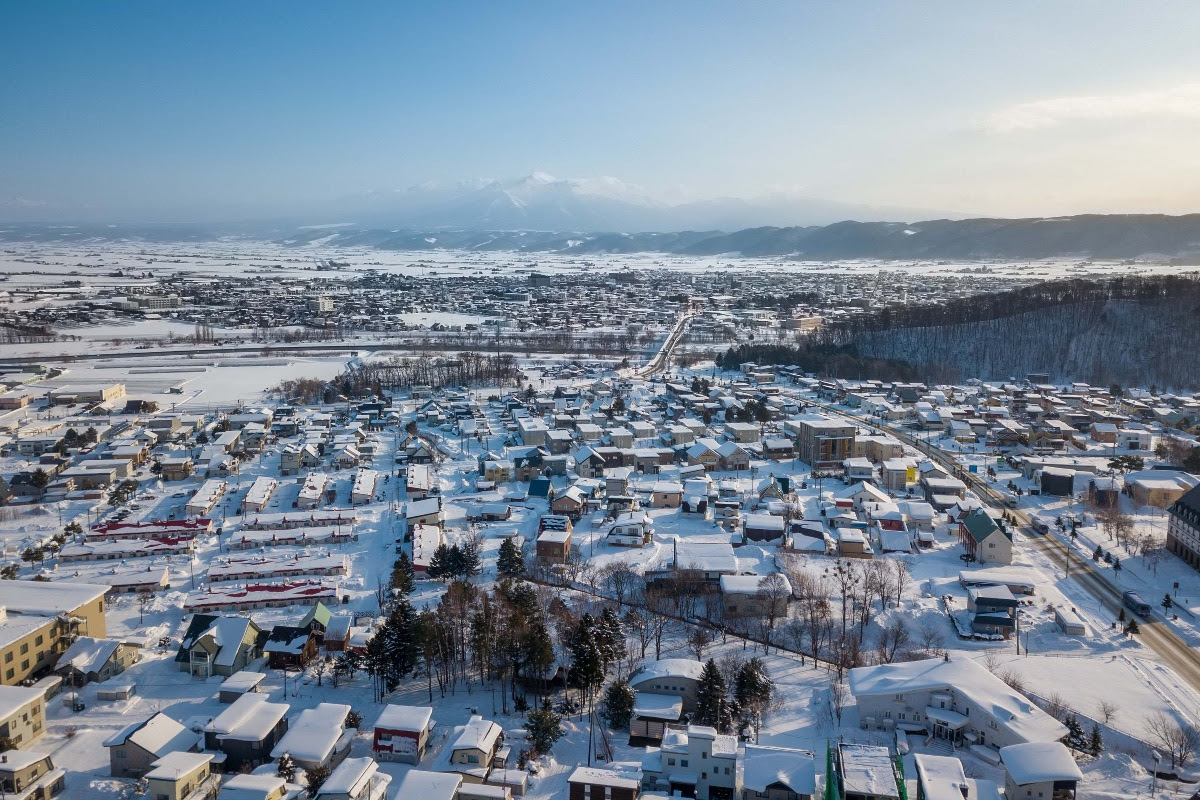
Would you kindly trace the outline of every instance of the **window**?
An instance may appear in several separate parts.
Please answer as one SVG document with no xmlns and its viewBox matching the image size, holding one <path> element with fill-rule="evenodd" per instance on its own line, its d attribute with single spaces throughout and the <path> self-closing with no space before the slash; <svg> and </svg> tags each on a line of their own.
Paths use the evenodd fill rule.
<svg viewBox="0 0 1200 800">
<path fill-rule="evenodd" d="M 680 762 L 680 766 L 683 767 L 687 767 L 688 765 L 688 760 L 686 759 L 681 759 Z"/>
<path fill-rule="evenodd" d="M 5 653 L 4 659 L 5 663 L 9 663 L 13 660 L 14 654 L 10 651 Z"/>
<path fill-rule="evenodd" d="M 20 651 L 21 655 L 27 654 L 29 649 L 29 645 L 27 642 L 21 644 Z"/>
<path fill-rule="evenodd" d="M 30 663 L 28 659 L 26 659 L 22 661 L 21 669 L 24 671 L 28 670 L 29 668 Z"/>
<path fill-rule="evenodd" d="M 10 668 L 6 670 L 5 675 L 6 679 L 13 679 L 15 672 L 14 674 L 14 669 Z"/>
<path fill-rule="evenodd" d="M 44 639 L 43 635 L 40 634 L 35 637 L 35 645 L 40 647 L 43 643 Z"/>
<path fill-rule="evenodd" d="M 668 758 L 668 766 L 675 766 L 676 763 L 674 758 Z"/>
</svg>

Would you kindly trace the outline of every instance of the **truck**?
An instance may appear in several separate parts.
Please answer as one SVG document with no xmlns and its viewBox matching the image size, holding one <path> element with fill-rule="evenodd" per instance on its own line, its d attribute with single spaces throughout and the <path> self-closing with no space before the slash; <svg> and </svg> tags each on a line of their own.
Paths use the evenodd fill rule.
<svg viewBox="0 0 1200 800">
<path fill-rule="evenodd" d="M 1146 602 L 1137 594 L 1133 592 L 1127 591 L 1122 594 L 1122 602 L 1124 606 L 1132 611 L 1139 616 L 1144 617 L 1150 616 L 1151 612 L 1151 608 L 1150 604 Z"/>
</svg>

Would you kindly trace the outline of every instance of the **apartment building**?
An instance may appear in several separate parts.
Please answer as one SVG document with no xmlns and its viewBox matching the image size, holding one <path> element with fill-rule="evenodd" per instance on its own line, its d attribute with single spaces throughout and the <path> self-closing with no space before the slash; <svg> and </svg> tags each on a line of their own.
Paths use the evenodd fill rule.
<svg viewBox="0 0 1200 800">
<path fill-rule="evenodd" d="M 0 686 L 16 686 L 28 679 L 39 677 L 53 669 L 59 657 L 69 647 L 71 638 L 82 635 L 101 639 L 106 635 L 104 595 L 111 587 L 99 585 L 59 582 L 1 581 L 0 586 Z"/>
<path fill-rule="evenodd" d="M 1168 508 L 1169 517 L 1166 544 L 1166 548 L 1192 567 L 1200 570 L 1200 486 L 1187 492 Z"/>
<path fill-rule="evenodd" d="M 41 736 L 44 730 L 44 698 L 43 691 L 39 689 L 11 686 L 0 686 L 0 739 L 8 739 L 15 748 L 23 748 Z"/>
<path fill-rule="evenodd" d="M 856 428 L 853 424 L 845 421 L 818 415 L 805 415 L 784 424 L 796 436 L 797 457 L 815 469 L 831 469 L 840 467 L 844 460 L 853 456 Z"/>
</svg>

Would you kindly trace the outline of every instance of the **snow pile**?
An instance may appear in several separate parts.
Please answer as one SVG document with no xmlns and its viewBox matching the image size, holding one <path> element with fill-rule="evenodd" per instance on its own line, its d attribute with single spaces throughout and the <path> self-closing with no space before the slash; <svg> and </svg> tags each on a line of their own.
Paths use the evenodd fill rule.
<svg viewBox="0 0 1200 800">
<path fill-rule="evenodd" d="M 1096 781 L 1116 779 L 1125 779 L 1137 782 L 1144 780 L 1148 782 L 1151 775 L 1132 756 L 1122 753 L 1105 753 L 1090 761 L 1081 763 L 1081 770 L 1084 775 L 1085 783 Z"/>
</svg>

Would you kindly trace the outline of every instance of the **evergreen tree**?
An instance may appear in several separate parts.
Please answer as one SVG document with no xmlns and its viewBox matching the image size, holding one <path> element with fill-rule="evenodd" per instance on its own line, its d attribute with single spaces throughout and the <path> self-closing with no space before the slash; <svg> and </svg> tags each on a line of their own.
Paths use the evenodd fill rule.
<svg viewBox="0 0 1200 800">
<path fill-rule="evenodd" d="M 1092 556 L 1094 562 L 1098 562 L 1104 557 L 1104 552 L 1098 544 Z"/>
<path fill-rule="evenodd" d="M 621 657 L 625 642 L 625 638 L 620 621 L 612 607 L 606 607 L 602 613 L 596 631 L 599 649 L 603 666 L 606 672 L 610 665 L 618 661 Z"/>
<path fill-rule="evenodd" d="M 427 569 L 427 574 L 430 578 L 440 580 L 452 577 L 452 557 L 450 549 L 443 541 L 435 550 Z"/>
<path fill-rule="evenodd" d="M 727 732 L 731 716 L 727 694 L 726 683 L 714 661 L 710 659 L 705 664 L 699 681 L 697 701 L 697 710 L 694 721 L 698 724 L 712 727 L 721 732 Z"/>
<path fill-rule="evenodd" d="M 757 723 L 760 717 L 770 705 L 773 692 L 773 685 L 765 666 L 759 658 L 752 658 L 740 667 L 735 677 L 733 690 L 734 708 L 737 715 L 746 723 Z"/>
<path fill-rule="evenodd" d="M 1093 756 L 1097 756 L 1103 751 L 1103 745 L 1100 730 L 1098 724 L 1093 723 L 1090 734 L 1089 751 Z"/>
<path fill-rule="evenodd" d="M 328 780 L 331 770 L 328 766 L 318 765 L 306 770 L 306 786 L 310 796 L 315 796 L 323 784 Z"/>
<path fill-rule="evenodd" d="M 632 714 L 636 697 L 635 693 L 626 680 L 621 680 L 610 684 L 605 693 L 602 714 L 606 722 L 614 729 L 622 729 L 628 727 Z"/>
<path fill-rule="evenodd" d="M 394 564 L 391 576 L 391 586 L 399 595 L 404 596 L 410 595 L 414 587 L 415 571 L 407 554 L 402 551 Z"/>
<path fill-rule="evenodd" d="M 1062 722 L 1067 727 L 1068 731 L 1062 742 L 1070 748 L 1078 752 L 1086 752 L 1089 746 L 1089 742 L 1080 723 L 1075 714 L 1068 714 Z"/>
<path fill-rule="evenodd" d="M 498 555 L 498 575 L 503 579 L 515 579 L 525 576 L 525 563 L 522 555 L 512 538 L 506 538 L 501 544 Z"/>
<path fill-rule="evenodd" d="M 597 626 L 594 618 L 589 614 L 585 613 L 572 633 L 567 646 L 572 659 L 568 677 L 570 685 L 579 690 L 590 700 L 603 682 L 605 673 Z"/>
<path fill-rule="evenodd" d="M 1126 633 L 1132 635 L 1136 635 L 1140 633 L 1140 628 L 1136 620 L 1131 619 L 1125 629 Z"/>
<path fill-rule="evenodd" d="M 277 765 L 277 776 L 282 778 L 285 782 L 294 783 L 296 775 L 296 765 L 294 760 L 290 753 L 284 752 L 278 760 Z"/>
<path fill-rule="evenodd" d="M 562 737 L 564 733 L 560 716 L 547 705 L 528 713 L 526 723 L 527 739 L 534 754 L 544 754 L 548 753 L 556 741 Z"/>
<path fill-rule="evenodd" d="M 407 599 L 402 599 L 393 608 L 384 624 L 374 638 L 382 638 L 382 654 L 384 659 L 382 674 L 385 692 L 394 690 L 401 680 L 412 672 L 416 662 L 416 641 L 414 628 L 417 615 Z"/>
<path fill-rule="evenodd" d="M 1118 572 L 1122 569 L 1120 559 L 1119 557 L 1113 557 L 1113 566 L 1114 572 Z"/>
<path fill-rule="evenodd" d="M 1164 595 L 1164 598 L 1161 604 L 1163 608 L 1168 610 L 1173 607 L 1173 600 L 1170 594 L 1168 593 Z"/>
<path fill-rule="evenodd" d="M 458 570 L 455 577 L 464 578 L 470 578 L 479 574 L 481 567 L 481 559 L 478 540 L 473 537 L 465 542 L 459 549 Z"/>
</svg>

